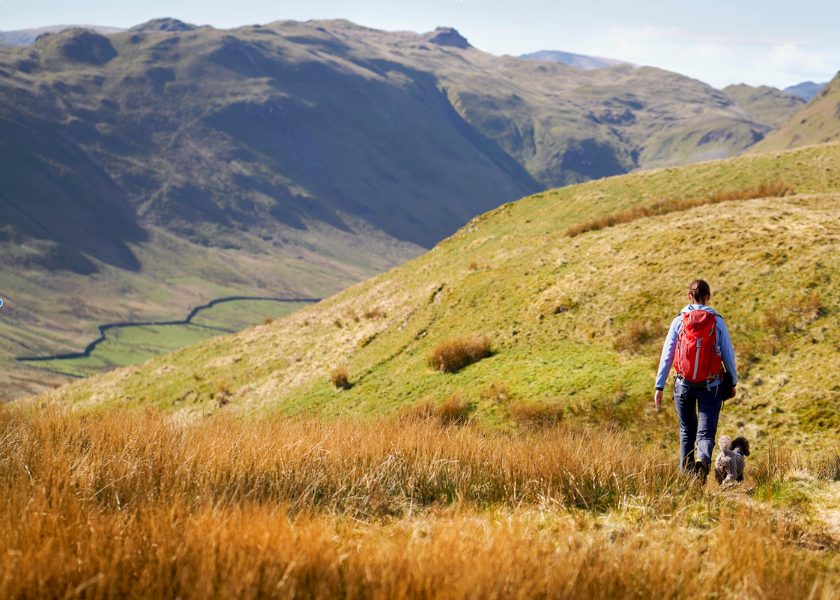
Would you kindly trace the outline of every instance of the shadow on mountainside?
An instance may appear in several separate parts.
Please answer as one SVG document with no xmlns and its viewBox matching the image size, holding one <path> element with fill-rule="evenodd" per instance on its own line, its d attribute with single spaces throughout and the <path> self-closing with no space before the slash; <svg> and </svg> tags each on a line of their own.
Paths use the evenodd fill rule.
<svg viewBox="0 0 840 600">
<path fill-rule="evenodd" d="M 456 113 L 432 75 L 383 60 L 359 62 L 361 66 L 390 78 L 373 79 L 343 73 L 317 62 L 289 66 L 272 64 L 257 68 L 265 59 L 252 50 L 246 55 L 257 63 L 237 70 L 241 73 L 250 69 L 254 76 L 272 72 L 271 86 L 278 91 L 270 97 L 233 103 L 205 117 L 204 124 L 258 153 L 263 161 L 268 162 L 310 192 L 310 197 L 294 197 L 290 192 L 255 181 L 247 184 L 253 189 L 260 188 L 285 207 L 283 221 L 289 224 L 307 215 L 342 229 L 346 227 L 335 210 L 363 218 L 395 238 L 430 248 L 472 217 L 518 197 L 540 191 L 543 187 L 515 160 Z M 394 85 L 390 79 L 401 78 L 401 86 Z"/>
<path fill-rule="evenodd" d="M 94 273 L 98 268 L 84 253 L 107 264 L 133 271 L 140 269 L 140 263 L 127 244 L 147 241 L 147 234 L 137 223 L 124 189 L 112 179 L 102 163 L 80 146 L 67 130 L 32 121 L 15 123 L 0 117 L 0 163 L 6 176 L 0 178 L 0 223 L 29 238 L 52 242 L 38 260 L 46 267 L 70 270 L 82 274 Z"/>
</svg>

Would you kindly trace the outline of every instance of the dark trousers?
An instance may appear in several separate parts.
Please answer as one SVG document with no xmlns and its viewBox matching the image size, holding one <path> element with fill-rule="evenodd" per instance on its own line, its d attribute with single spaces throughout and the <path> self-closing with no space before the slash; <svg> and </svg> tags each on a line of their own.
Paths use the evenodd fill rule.
<svg viewBox="0 0 840 600">
<path fill-rule="evenodd" d="M 699 460 L 704 460 L 707 465 L 712 465 L 711 457 L 714 446 L 717 427 L 722 404 L 720 386 L 715 386 L 708 390 L 704 387 L 693 388 L 685 385 L 677 378 L 674 389 L 674 400 L 679 421 L 680 453 L 680 472 L 684 473 L 686 469 L 692 470 L 695 463 L 695 442 L 697 446 L 697 455 Z"/>
</svg>

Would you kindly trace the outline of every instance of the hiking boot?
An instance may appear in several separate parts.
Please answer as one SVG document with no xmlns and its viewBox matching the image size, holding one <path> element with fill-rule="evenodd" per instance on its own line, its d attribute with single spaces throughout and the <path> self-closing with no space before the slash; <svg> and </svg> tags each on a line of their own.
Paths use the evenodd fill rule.
<svg viewBox="0 0 840 600">
<path fill-rule="evenodd" d="M 709 466 L 702 460 L 697 460 L 695 464 L 695 471 L 697 480 L 701 487 L 706 487 L 707 478 L 709 473 Z"/>
</svg>

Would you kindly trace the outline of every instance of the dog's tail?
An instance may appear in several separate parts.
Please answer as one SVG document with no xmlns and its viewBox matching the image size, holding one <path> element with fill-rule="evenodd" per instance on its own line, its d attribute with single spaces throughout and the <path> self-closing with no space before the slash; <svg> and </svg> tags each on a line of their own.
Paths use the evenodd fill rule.
<svg viewBox="0 0 840 600">
<path fill-rule="evenodd" d="M 730 450 L 731 444 L 731 440 L 729 436 L 724 436 L 720 437 L 719 443 L 719 447 L 722 452 L 726 452 Z"/>
</svg>

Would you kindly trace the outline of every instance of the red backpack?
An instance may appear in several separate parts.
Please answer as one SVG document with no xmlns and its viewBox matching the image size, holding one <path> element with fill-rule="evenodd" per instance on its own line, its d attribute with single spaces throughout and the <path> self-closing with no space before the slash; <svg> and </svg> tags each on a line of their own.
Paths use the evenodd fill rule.
<svg viewBox="0 0 840 600">
<path fill-rule="evenodd" d="M 682 324 L 679 333 L 675 362 L 675 368 L 680 377 L 693 384 L 713 381 L 722 378 L 722 363 L 717 338 L 716 314 L 703 310 L 692 310 L 682 314 Z"/>
</svg>

